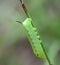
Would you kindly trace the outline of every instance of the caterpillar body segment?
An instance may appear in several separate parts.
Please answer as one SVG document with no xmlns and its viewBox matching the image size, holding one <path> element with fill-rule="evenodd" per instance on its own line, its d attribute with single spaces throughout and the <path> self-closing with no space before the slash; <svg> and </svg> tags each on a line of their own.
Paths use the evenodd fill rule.
<svg viewBox="0 0 60 65">
<path fill-rule="evenodd" d="M 35 27 L 34 27 L 32 23 L 32 19 L 31 18 L 27 18 L 23 23 L 22 21 L 22 24 L 25 30 L 27 36 L 29 40 L 34 53 L 36 56 L 42 59 L 46 59 L 46 56 L 45 56 L 41 43 L 42 45 L 42 41 L 40 40 L 40 36 L 39 36 L 37 31 Z"/>
</svg>

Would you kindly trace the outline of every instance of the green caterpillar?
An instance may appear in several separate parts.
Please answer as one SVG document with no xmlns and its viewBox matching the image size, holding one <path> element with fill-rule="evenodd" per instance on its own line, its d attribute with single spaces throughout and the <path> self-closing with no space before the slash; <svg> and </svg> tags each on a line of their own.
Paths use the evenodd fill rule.
<svg viewBox="0 0 60 65">
<path fill-rule="evenodd" d="M 25 30 L 27 36 L 31 44 L 33 51 L 35 55 L 42 59 L 45 59 L 46 58 L 41 44 L 43 42 L 40 40 L 40 36 L 39 36 L 37 31 L 35 27 L 34 27 L 32 23 L 32 19 L 31 18 L 27 18 L 23 23 L 22 21 L 22 24 Z"/>
<path fill-rule="evenodd" d="M 32 19 L 30 17 L 24 4 L 22 0 L 20 0 L 20 1 L 25 12 L 27 17 L 24 22 L 22 22 L 16 21 L 22 24 L 25 30 L 27 36 L 29 40 L 33 51 L 36 56 L 42 59 L 42 60 L 47 59 L 47 60 L 49 64 L 50 65 L 52 65 L 50 61 L 50 60 L 47 55 L 44 47 L 41 40 L 39 35 L 38 34 L 37 30 L 32 23 Z"/>
</svg>

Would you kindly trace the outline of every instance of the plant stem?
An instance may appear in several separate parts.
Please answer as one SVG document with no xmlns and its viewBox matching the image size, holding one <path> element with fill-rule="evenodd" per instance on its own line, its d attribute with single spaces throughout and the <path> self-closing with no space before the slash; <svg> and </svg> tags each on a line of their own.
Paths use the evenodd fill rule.
<svg viewBox="0 0 60 65">
<path fill-rule="evenodd" d="M 29 18 L 30 17 L 26 7 L 24 3 L 23 4 L 23 0 L 20 0 L 20 1 L 22 5 L 22 7 L 24 11 L 25 12 L 27 17 Z"/>
<path fill-rule="evenodd" d="M 42 43 L 41 44 L 41 45 L 43 49 L 44 53 L 49 64 L 50 65 L 52 65 L 50 60 L 48 56 L 44 47 Z"/>
</svg>

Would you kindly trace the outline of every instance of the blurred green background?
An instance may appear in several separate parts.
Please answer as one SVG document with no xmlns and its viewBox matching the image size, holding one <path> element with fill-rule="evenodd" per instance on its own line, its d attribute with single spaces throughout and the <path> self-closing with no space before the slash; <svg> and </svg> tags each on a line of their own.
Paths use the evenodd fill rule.
<svg viewBox="0 0 60 65">
<path fill-rule="evenodd" d="M 25 34 L 25 32 L 21 24 L 20 24 L 15 21 L 19 21 L 23 22 L 26 18 L 26 16 L 21 6 L 21 4 L 19 0 L 0 0 L 0 65 L 47 65 L 49 64 L 45 61 L 42 61 L 34 55 L 29 42 Z M 60 0 L 24 0 L 25 3 L 27 8 L 30 15 L 33 20 L 33 24 L 37 27 L 38 30 L 42 41 L 44 45 L 48 55 L 50 59 L 53 64 L 54 65 L 60 65 L 60 60 L 59 62 L 60 58 Z"/>
</svg>

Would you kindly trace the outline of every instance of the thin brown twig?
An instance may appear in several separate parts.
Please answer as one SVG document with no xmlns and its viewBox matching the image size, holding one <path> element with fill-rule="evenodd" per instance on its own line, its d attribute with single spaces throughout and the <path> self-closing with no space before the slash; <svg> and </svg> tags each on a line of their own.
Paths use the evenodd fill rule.
<svg viewBox="0 0 60 65">
<path fill-rule="evenodd" d="M 26 7 L 24 3 L 23 4 L 23 0 L 20 0 L 21 3 L 24 11 L 25 12 L 27 17 L 29 18 L 30 17 Z"/>
</svg>

